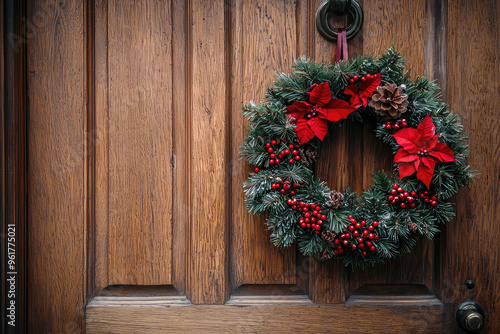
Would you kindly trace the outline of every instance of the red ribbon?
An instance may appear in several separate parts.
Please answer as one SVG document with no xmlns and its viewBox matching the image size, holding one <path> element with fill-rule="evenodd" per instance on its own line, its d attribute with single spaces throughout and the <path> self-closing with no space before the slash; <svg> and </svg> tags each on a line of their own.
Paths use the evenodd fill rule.
<svg viewBox="0 0 500 334">
<path fill-rule="evenodd" d="M 343 28 L 339 28 L 338 33 L 337 43 L 336 52 L 336 60 L 337 64 L 340 60 L 347 60 L 348 58 L 348 51 L 347 47 L 346 30 Z"/>
</svg>

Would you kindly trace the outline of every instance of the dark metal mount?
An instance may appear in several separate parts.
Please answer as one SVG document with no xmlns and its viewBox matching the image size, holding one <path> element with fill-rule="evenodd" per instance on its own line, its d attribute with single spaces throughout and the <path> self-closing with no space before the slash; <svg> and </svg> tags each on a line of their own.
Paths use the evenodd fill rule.
<svg viewBox="0 0 500 334">
<path fill-rule="evenodd" d="M 316 15 L 316 19 L 317 29 L 324 38 L 330 41 L 337 41 L 338 33 L 337 29 L 332 28 L 329 22 L 332 15 L 333 14 L 340 16 L 347 14 L 350 16 L 352 22 L 346 30 L 346 36 L 347 40 L 351 39 L 358 33 L 362 26 L 363 22 L 363 12 L 359 3 L 355 0 L 323 0 L 318 9 Z"/>
<path fill-rule="evenodd" d="M 456 315 L 456 319 L 458 324 L 462 329 L 468 333 L 478 333 L 484 328 L 485 324 L 485 313 L 481 305 L 474 301 L 468 301 L 461 304 L 458 309 Z"/>
</svg>

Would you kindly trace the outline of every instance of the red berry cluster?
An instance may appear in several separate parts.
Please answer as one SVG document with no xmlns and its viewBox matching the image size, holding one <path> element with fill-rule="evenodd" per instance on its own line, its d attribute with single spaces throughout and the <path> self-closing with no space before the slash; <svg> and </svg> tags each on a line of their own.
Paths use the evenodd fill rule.
<svg viewBox="0 0 500 334">
<path fill-rule="evenodd" d="M 327 218 L 326 215 L 321 213 L 321 208 L 320 203 L 307 203 L 302 201 L 298 202 L 296 198 L 292 199 L 288 199 L 287 203 L 292 206 L 292 209 L 303 213 L 299 220 L 299 223 L 302 228 L 309 229 L 313 231 L 318 234 L 321 228 L 321 226 Z"/>
<path fill-rule="evenodd" d="M 267 151 L 269 155 L 269 165 L 279 164 L 283 161 L 287 160 L 290 164 L 296 161 L 300 161 L 301 157 L 298 155 L 298 151 L 296 149 L 300 147 L 300 145 L 289 144 L 287 148 L 283 150 L 279 151 L 278 145 L 280 141 L 273 140 L 267 143 L 266 144 Z M 284 138 L 283 140 L 281 142 L 284 142 Z"/>
<path fill-rule="evenodd" d="M 388 121 L 384 126 L 384 128 L 389 130 L 392 129 L 399 130 L 400 128 L 404 128 L 408 127 L 408 125 L 406 119 L 399 119 L 401 120 L 393 121 Z"/>
<path fill-rule="evenodd" d="M 398 204 L 402 209 L 411 208 L 415 208 L 416 204 L 415 202 L 418 198 L 423 199 L 425 203 L 429 203 L 433 206 L 437 206 L 437 196 L 430 196 L 428 191 L 420 192 L 418 193 L 414 191 L 410 192 L 405 191 L 402 187 L 395 183 L 390 191 L 388 199 L 391 204 Z"/>
<path fill-rule="evenodd" d="M 333 240 L 334 255 L 338 255 L 342 254 L 346 251 L 355 251 L 359 249 L 363 256 L 367 256 L 368 252 L 376 252 L 375 242 L 379 237 L 375 230 L 380 225 L 376 220 L 369 225 L 365 220 L 359 222 L 350 215 L 349 214 L 350 224 L 346 230 Z"/>
<path fill-rule="evenodd" d="M 289 180 L 283 181 L 279 178 L 277 178 L 275 182 L 271 185 L 271 189 L 275 190 L 279 190 L 282 194 L 287 194 L 287 191 L 289 195 L 294 196 L 296 193 L 296 189 L 300 187 L 300 185 L 299 184 L 290 182 Z"/>
<path fill-rule="evenodd" d="M 401 187 L 397 184 L 394 184 L 391 190 L 390 189 L 390 194 L 388 198 L 391 204 L 399 204 L 400 207 L 404 209 L 408 207 L 411 208 L 415 208 L 416 205 L 414 201 L 415 201 L 417 193 L 413 191 L 410 193 L 406 191 Z"/>
<path fill-rule="evenodd" d="M 378 74 L 369 74 L 369 73 L 364 76 L 359 77 L 358 75 L 355 75 L 351 77 L 350 76 L 348 80 L 350 84 L 354 84 L 357 80 L 366 81 L 366 79 L 376 78 Z"/>
<path fill-rule="evenodd" d="M 419 193 L 418 196 L 422 199 L 423 199 L 425 203 L 428 203 L 435 207 L 438 203 L 437 201 L 437 197 L 435 196 L 430 196 L 428 191 L 424 191 L 423 193 Z"/>
</svg>

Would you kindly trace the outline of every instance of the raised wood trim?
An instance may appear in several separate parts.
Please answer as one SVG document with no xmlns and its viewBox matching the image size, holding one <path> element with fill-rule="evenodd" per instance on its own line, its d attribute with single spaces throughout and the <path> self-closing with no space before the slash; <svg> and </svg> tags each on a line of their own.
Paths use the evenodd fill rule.
<svg viewBox="0 0 500 334">
<path fill-rule="evenodd" d="M 424 305 L 384 305 L 353 307 L 336 304 L 320 305 L 304 302 L 298 303 L 293 300 L 274 303 L 268 298 L 253 298 L 244 302 L 222 305 L 189 305 L 177 299 L 165 298 L 127 300 L 124 306 L 119 299 L 108 299 L 96 298 L 89 303 L 87 309 L 87 333 L 135 333 L 139 332 L 156 333 L 198 332 L 209 333 L 236 333 L 245 332 L 260 333 L 323 332 L 334 333 L 383 331 L 385 333 L 439 333 L 448 332 L 447 324 L 451 323 L 451 307 L 442 304 Z"/>
</svg>

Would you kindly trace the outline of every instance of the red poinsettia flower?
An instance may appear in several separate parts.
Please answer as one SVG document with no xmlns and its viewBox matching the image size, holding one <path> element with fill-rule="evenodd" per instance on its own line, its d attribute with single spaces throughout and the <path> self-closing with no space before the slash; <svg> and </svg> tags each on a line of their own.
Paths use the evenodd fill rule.
<svg viewBox="0 0 500 334">
<path fill-rule="evenodd" d="M 349 102 L 352 107 L 359 108 L 362 104 L 365 108 L 368 102 L 368 98 L 372 97 L 374 92 L 381 83 L 381 73 L 371 75 L 367 74 L 364 81 L 360 81 L 358 87 L 354 84 L 348 85 L 344 91 L 344 94 L 351 95 Z"/>
<path fill-rule="evenodd" d="M 296 125 L 296 132 L 301 145 L 316 137 L 323 140 L 328 130 L 328 121 L 337 121 L 341 119 L 345 119 L 348 115 L 356 109 L 343 100 L 339 99 L 333 99 L 329 85 L 329 82 L 325 82 L 316 86 L 309 94 L 309 102 L 303 101 L 297 101 L 287 107 L 287 114 L 292 122 Z"/>
<path fill-rule="evenodd" d="M 435 127 L 429 115 L 427 115 L 422 122 L 418 125 L 417 129 L 411 128 L 407 128 L 400 130 L 392 135 L 396 140 L 398 144 L 402 146 L 394 157 L 394 162 L 399 163 L 399 174 L 401 178 L 417 173 L 417 177 L 429 188 L 434 171 L 436 163 L 443 162 L 448 162 L 455 161 L 453 151 L 444 143 L 438 143 L 439 134 L 435 134 Z"/>
</svg>

